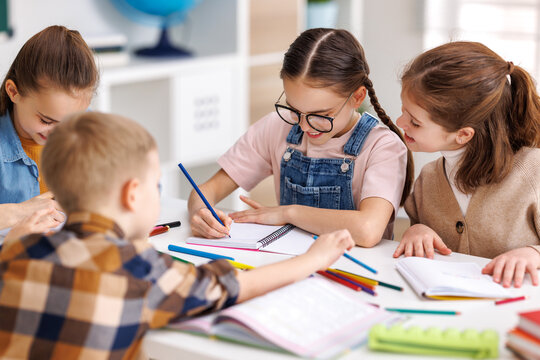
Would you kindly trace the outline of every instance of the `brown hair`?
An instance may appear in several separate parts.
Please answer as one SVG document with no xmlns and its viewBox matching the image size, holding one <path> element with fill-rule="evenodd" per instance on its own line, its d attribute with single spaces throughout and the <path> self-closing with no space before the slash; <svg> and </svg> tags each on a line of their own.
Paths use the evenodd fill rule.
<svg viewBox="0 0 540 360">
<path fill-rule="evenodd" d="M 280 73 L 281 78 L 302 79 L 314 87 L 329 87 L 342 96 L 347 97 L 362 86 L 366 87 L 370 101 L 380 120 L 404 141 L 403 136 L 397 126 L 393 123 L 380 104 L 374 90 L 373 84 L 369 78 L 369 69 L 363 48 L 353 35 L 346 30 L 336 29 L 317 28 L 304 31 L 290 46 L 284 57 L 283 66 Z M 407 150 L 407 166 L 406 179 L 402 195 L 401 206 L 410 192 L 414 175 L 414 166 L 411 151 Z"/>
<path fill-rule="evenodd" d="M 42 169 L 45 182 L 55 195 L 56 199 L 62 207 L 69 213 L 76 211 L 91 209 L 99 205 L 99 200 L 110 196 L 116 185 L 133 177 L 144 175 L 148 161 L 147 155 L 151 150 L 156 149 L 156 143 L 152 136 L 142 126 L 131 120 L 116 115 L 93 112 L 86 112 L 73 115 L 59 124 L 50 135 L 42 153 Z"/>
<path fill-rule="evenodd" d="M 31 92 L 41 90 L 44 82 L 70 93 L 76 90 L 83 90 L 90 89 L 94 92 L 98 82 L 98 72 L 92 52 L 82 38 L 78 31 L 68 29 L 62 26 L 50 26 L 30 38 L 19 51 L 4 79 L 0 91 L 0 115 L 4 115 L 8 111 L 12 111 L 13 104 L 6 91 L 6 81 L 10 79 L 15 83 L 19 91 L 23 96 Z"/>
<path fill-rule="evenodd" d="M 464 127 L 472 127 L 475 131 L 473 138 L 467 143 L 465 152 L 456 175 L 456 182 L 461 191 L 471 192 L 480 185 L 496 183 L 503 179 L 512 168 L 514 154 L 524 146 L 540 147 L 540 101 L 532 78 L 524 69 L 506 61 L 483 44 L 472 42 L 451 42 L 435 48 L 420 55 L 409 64 L 402 76 L 403 91 L 421 107 L 428 112 L 432 120 L 449 132 L 455 132 Z"/>
</svg>

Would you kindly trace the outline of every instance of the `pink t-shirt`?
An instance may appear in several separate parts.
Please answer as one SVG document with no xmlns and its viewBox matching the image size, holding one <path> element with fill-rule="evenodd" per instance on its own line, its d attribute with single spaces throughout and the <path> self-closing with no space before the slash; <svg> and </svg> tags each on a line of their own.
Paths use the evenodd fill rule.
<svg viewBox="0 0 540 360">
<path fill-rule="evenodd" d="M 322 145 L 311 145 L 304 135 L 300 145 L 293 145 L 286 143 L 286 137 L 293 126 L 284 122 L 276 113 L 272 112 L 253 124 L 243 136 L 223 155 L 218 159 L 218 163 L 231 178 L 242 188 L 249 191 L 261 181 L 273 173 L 276 196 L 279 202 L 280 194 L 280 166 L 282 157 L 288 146 L 300 151 L 306 156 L 314 158 L 344 158 L 343 148 L 354 130 L 354 126 L 346 133 L 339 137 L 335 137 Z M 385 126 L 378 124 L 369 133 L 355 162 L 352 187 L 353 198 L 357 210 L 362 200 L 371 197 L 379 197 L 387 200 L 394 206 L 394 215 L 398 210 L 406 175 L 407 153 L 407 148 L 397 135 Z M 382 238 L 391 239 L 393 231 L 393 215 Z"/>
</svg>

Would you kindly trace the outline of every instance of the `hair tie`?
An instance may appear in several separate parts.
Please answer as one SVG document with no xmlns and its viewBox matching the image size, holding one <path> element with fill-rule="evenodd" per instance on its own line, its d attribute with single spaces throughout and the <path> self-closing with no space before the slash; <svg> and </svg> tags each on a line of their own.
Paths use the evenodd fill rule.
<svg viewBox="0 0 540 360">
<path fill-rule="evenodd" d="M 507 63 L 507 67 L 508 75 L 511 75 L 512 74 L 514 70 L 514 66 L 513 62 L 509 61 Z"/>
</svg>

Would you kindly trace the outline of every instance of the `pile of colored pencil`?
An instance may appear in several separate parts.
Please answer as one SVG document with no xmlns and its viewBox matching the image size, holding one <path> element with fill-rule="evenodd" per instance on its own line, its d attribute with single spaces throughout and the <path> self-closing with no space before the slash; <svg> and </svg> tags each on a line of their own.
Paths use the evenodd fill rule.
<svg viewBox="0 0 540 360">
<path fill-rule="evenodd" d="M 328 269 L 325 271 L 318 271 L 317 273 L 325 277 L 338 283 L 348 287 L 356 291 L 363 291 L 371 295 L 376 296 L 377 294 L 375 291 L 377 285 L 389 288 L 394 290 L 401 291 L 404 289 L 401 287 L 384 282 L 345 271 L 338 269 Z"/>
</svg>

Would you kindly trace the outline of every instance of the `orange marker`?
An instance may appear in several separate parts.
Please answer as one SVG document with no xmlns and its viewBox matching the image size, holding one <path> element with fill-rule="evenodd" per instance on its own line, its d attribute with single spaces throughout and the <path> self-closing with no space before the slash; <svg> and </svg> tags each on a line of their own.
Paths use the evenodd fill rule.
<svg viewBox="0 0 540 360">
<path fill-rule="evenodd" d="M 169 230 L 169 226 L 155 226 L 151 232 L 150 232 L 149 236 L 154 236 L 160 234 L 161 234 L 168 231 Z"/>
</svg>

